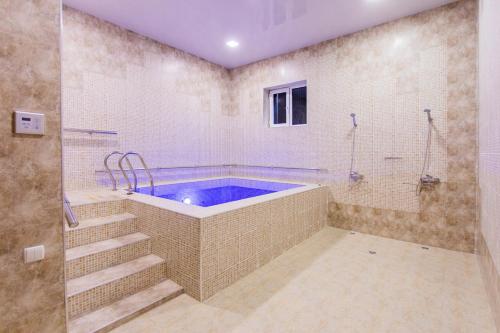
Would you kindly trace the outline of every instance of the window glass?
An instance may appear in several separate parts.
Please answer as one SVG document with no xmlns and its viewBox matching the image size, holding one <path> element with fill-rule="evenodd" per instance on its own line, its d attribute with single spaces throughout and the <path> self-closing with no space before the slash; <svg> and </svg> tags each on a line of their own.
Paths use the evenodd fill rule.
<svg viewBox="0 0 500 333">
<path fill-rule="evenodd" d="M 291 88 L 292 102 L 292 125 L 298 125 L 307 124 L 307 87 L 303 86 L 305 87 Z"/>
<path fill-rule="evenodd" d="M 285 92 L 281 92 L 283 93 L 279 93 L 273 94 L 273 111 L 274 115 L 273 120 L 275 125 L 280 124 L 286 124 L 287 122 L 287 105 L 286 101 L 287 97 L 287 93 Z"/>
</svg>

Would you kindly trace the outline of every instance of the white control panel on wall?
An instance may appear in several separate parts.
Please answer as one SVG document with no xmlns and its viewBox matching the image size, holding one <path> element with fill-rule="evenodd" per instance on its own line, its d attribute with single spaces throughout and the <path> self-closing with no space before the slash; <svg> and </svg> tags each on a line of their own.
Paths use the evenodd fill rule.
<svg viewBox="0 0 500 333">
<path fill-rule="evenodd" d="M 21 134 L 25 134 L 44 135 L 45 123 L 45 115 L 40 113 L 33 113 L 16 110 L 15 113 L 15 133 Z"/>
</svg>

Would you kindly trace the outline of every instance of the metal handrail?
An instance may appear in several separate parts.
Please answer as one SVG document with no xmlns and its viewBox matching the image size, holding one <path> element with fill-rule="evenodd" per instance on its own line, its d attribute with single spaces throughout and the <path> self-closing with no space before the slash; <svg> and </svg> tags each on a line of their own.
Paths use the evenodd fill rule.
<svg viewBox="0 0 500 333">
<path fill-rule="evenodd" d="M 102 134 L 113 135 L 117 135 L 118 133 L 117 131 L 109 130 L 88 129 L 73 128 L 64 128 L 63 130 L 66 132 L 84 133 L 93 134 Z"/>
<path fill-rule="evenodd" d="M 109 175 L 113 185 L 113 191 L 116 191 L 117 189 L 117 181 L 108 165 L 108 159 L 112 156 L 116 154 L 119 155 L 123 155 L 123 153 L 118 151 L 114 151 L 104 157 L 104 164 L 105 168 Z M 128 165 L 131 170 L 132 168 L 132 166 L 127 156 L 126 160 Z"/>
<path fill-rule="evenodd" d="M 69 201 L 66 196 L 67 195 L 64 195 L 63 200 L 63 206 L 66 218 L 66 219 L 70 228 L 74 228 L 78 226 L 79 224 L 78 220 L 72 209 Z"/>
<path fill-rule="evenodd" d="M 126 153 L 119 159 L 118 165 L 128 183 L 128 194 L 132 194 L 137 191 L 137 176 L 134 169 L 130 163 L 129 161 L 128 163 L 129 167 L 134 177 L 134 187 L 132 192 L 132 185 L 128 176 L 123 168 L 122 164 L 124 159 L 128 160 L 127 156 L 130 155 L 134 155 L 138 157 L 141 162 L 143 167 L 147 174 L 149 178 L 151 187 L 151 195 L 154 195 L 154 181 L 149 169 L 146 164 L 143 158 L 140 154 L 136 152 L 131 151 Z"/>
<path fill-rule="evenodd" d="M 291 167 L 263 165 L 255 165 L 233 164 L 218 164 L 216 165 L 199 165 L 183 166 L 179 166 L 157 167 L 151 169 L 160 170 L 183 169 L 209 168 L 223 168 L 227 167 L 232 168 L 242 167 L 253 168 L 263 168 L 274 169 L 295 170 L 299 170 L 321 172 L 328 172 L 329 170 L 325 168 L 313 168 Z M 103 172 L 106 170 L 96 170 L 96 172 Z M 139 168 L 134 169 L 137 170 L 144 170 Z"/>
</svg>

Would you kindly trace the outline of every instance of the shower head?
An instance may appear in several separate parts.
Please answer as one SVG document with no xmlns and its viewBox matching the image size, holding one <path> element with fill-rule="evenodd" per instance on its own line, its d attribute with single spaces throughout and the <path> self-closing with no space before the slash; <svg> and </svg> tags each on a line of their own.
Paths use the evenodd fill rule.
<svg viewBox="0 0 500 333">
<path fill-rule="evenodd" d="M 357 127 L 356 116 L 356 114 L 355 113 L 351 113 L 350 116 L 352 117 L 353 121 L 353 126 L 356 127 Z"/>
<path fill-rule="evenodd" d="M 429 109 L 424 109 L 424 112 L 427 113 L 428 122 L 430 122 L 428 123 L 432 122 L 433 119 L 430 114 L 431 112 L 431 110 Z"/>
</svg>

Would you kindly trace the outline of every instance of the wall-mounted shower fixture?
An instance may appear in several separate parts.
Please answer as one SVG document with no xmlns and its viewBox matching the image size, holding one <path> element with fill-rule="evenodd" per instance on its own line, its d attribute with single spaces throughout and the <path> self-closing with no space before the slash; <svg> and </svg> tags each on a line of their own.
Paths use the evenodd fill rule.
<svg viewBox="0 0 500 333">
<path fill-rule="evenodd" d="M 356 114 L 352 113 L 349 115 L 352 117 L 353 125 L 353 133 L 352 144 L 351 157 L 351 161 L 349 173 L 349 182 L 356 183 L 360 182 L 364 179 L 364 175 L 363 175 L 358 172 L 353 170 L 354 164 L 354 158 L 356 139 L 356 131 L 358 126 L 356 120 Z"/>
<path fill-rule="evenodd" d="M 431 112 L 431 110 L 429 109 L 424 109 L 424 112 L 427 113 L 428 122 L 430 123 L 434 120 L 433 119 L 430 114 Z"/>
<path fill-rule="evenodd" d="M 355 113 L 351 113 L 350 116 L 352 117 L 353 125 L 356 129 L 357 126 L 356 117 L 356 114 Z"/>
<path fill-rule="evenodd" d="M 428 124 L 428 128 L 426 146 L 423 165 L 418 184 L 417 183 L 416 190 L 416 195 L 419 195 L 422 189 L 433 189 L 436 185 L 440 183 L 440 179 L 436 177 L 429 175 L 430 161 L 430 154 L 432 138 L 432 125 L 433 119 L 431 116 L 431 109 L 425 109 L 424 111 L 427 115 Z"/>
</svg>

